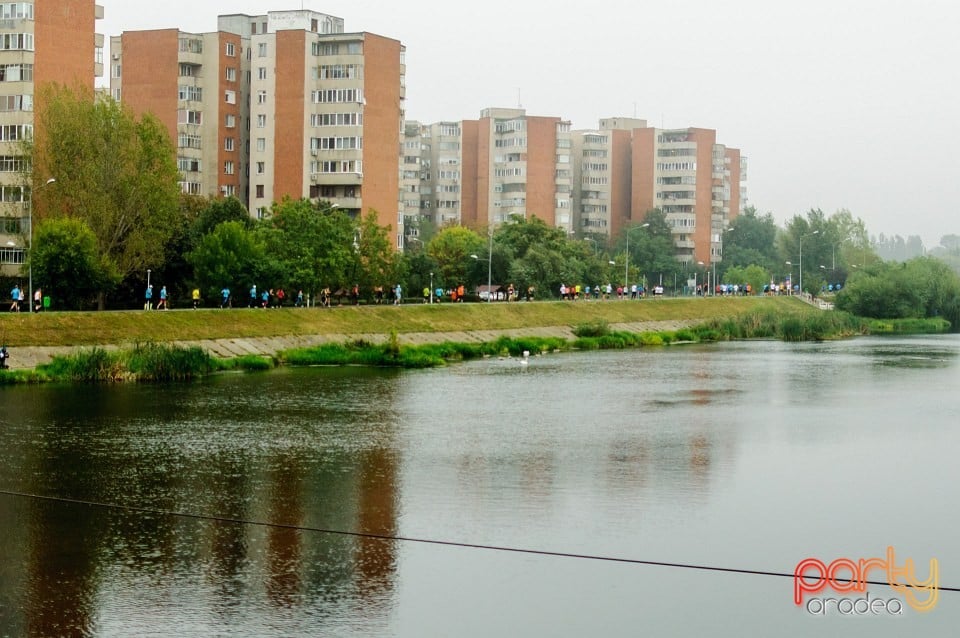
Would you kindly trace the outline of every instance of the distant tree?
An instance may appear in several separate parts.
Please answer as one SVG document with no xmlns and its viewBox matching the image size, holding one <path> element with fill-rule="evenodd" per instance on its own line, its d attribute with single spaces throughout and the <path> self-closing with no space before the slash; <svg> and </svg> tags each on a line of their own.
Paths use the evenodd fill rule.
<svg viewBox="0 0 960 638">
<path fill-rule="evenodd" d="M 862 271 L 854 273 L 836 298 L 836 307 L 861 316 L 881 318 L 942 317 L 949 320 L 955 330 L 960 324 L 960 277 L 945 264 L 931 257 L 919 257 L 903 263 L 885 262 L 872 265 Z"/>
<path fill-rule="evenodd" d="M 752 264 L 744 268 L 738 266 L 727 269 L 721 281 L 727 284 L 750 285 L 753 294 L 757 294 L 763 290 L 763 286 L 769 283 L 771 279 L 770 272 L 761 266 Z"/>
<path fill-rule="evenodd" d="M 770 271 L 777 270 L 779 259 L 776 246 L 777 226 L 770 212 L 760 216 L 754 207 L 748 207 L 743 213 L 736 217 L 729 232 L 723 234 L 723 254 L 719 269 L 720 277 L 729 268 L 757 265 Z"/>
<path fill-rule="evenodd" d="M 53 178 L 57 183 L 44 188 L 34 212 L 37 220 L 66 217 L 82 220 L 96 236 L 98 254 L 120 278 L 163 264 L 165 246 L 175 227 L 180 192 L 175 150 L 163 125 L 150 114 L 137 119 L 131 111 L 108 97 L 95 97 L 91 91 L 82 88 L 70 89 L 57 84 L 40 87 L 35 117 L 38 134 L 36 139 L 25 141 L 22 151 L 29 157 L 35 190 Z M 99 297 L 99 307 L 104 308 L 104 290 Z"/>
</svg>

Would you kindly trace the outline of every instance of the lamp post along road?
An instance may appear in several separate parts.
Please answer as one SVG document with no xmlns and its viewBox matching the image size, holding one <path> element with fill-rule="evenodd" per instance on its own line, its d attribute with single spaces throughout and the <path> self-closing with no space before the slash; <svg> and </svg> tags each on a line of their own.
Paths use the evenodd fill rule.
<svg viewBox="0 0 960 638">
<path fill-rule="evenodd" d="M 629 256 L 630 236 L 630 232 L 639 228 L 646 228 L 650 226 L 649 222 L 641 225 L 627 230 L 626 237 L 626 243 L 625 266 L 624 289 L 626 290 L 628 287 L 628 278 Z"/>
</svg>

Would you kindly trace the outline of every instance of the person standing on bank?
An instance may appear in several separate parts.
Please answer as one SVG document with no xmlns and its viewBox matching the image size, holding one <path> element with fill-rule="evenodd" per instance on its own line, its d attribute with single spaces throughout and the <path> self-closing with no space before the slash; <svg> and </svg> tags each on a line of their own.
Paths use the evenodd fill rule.
<svg viewBox="0 0 960 638">
<path fill-rule="evenodd" d="M 145 293 L 145 299 L 144 310 L 150 311 L 153 306 L 152 302 L 153 290 L 152 284 L 147 286 Z"/>
</svg>

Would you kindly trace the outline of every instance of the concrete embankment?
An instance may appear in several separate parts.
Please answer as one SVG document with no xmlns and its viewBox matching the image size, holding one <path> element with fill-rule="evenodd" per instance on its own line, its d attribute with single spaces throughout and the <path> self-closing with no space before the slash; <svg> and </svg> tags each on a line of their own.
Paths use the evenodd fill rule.
<svg viewBox="0 0 960 638">
<path fill-rule="evenodd" d="M 380 333 L 368 334 L 341 334 L 334 334 L 216 339 L 171 342 L 182 346 L 199 346 L 217 358 L 229 358 L 247 355 L 274 356 L 285 350 L 315 346 L 327 343 L 341 343 L 360 339 L 373 343 L 384 343 L 390 335 Z M 496 340 L 499 336 L 518 337 L 557 337 L 570 340 L 576 338 L 570 326 L 553 326 L 512 329 L 445 332 L 413 332 L 397 334 L 400 344 L 416 345 L 433 343 L 452 342 L 480 343 Z M 31 368 L 48 363 L 56 356 L 68 355 L 91 347 L 37 346 L 10 348 L 10 368 Z M 611 330 L 620 331 L 639 332 L 676 330 L 694 325 L 697 321 L 671 320 L 610 324 Z M 116 345 L 103 344 L 102 348 L 115 349 Z"/>
</svg>

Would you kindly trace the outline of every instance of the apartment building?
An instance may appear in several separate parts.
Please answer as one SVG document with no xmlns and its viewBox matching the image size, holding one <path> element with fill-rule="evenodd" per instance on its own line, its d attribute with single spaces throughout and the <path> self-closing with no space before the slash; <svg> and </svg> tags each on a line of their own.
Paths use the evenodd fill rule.
<svg viewBox="0 0 960 638">
<path fill-rule="evenodd" d="M 404 127 L 404 135 L 401 147 L 400 184 L 400 210 L 404 220 L 404 243 L 420 241 L 420 223 L 423 192 L 425 182 L 421 178 L 423 155 L 429 148 L 429 139 L 425 139 L 424 128 L 418 121 L 406 120 Z"/>
<path fill-rule="evenodd" d="M 573 189 L 572 146 L 570 122 L 557 117 L 528 116 L 523 109 L 488 108 L 482 111 L 479 120 L 461 122 L 461 223 L 476 228 L 508 222 L 514 215 L 524 218 L 536 216 L 548 224 L 571 232 L 573 228 L 572 197 Z"/>
<path fill-rule="evenodd" d="M 355 216 L 376 209 L 380 225 L 392 227 L 397 247 L 403 247 L 400 152 L 404 129 L 405 74 L 404 48 L 400 42 L 370 33 L 345 33 L 343 19 L 309 10 L 289 10 L 257 15 L 235 14 L 219 16 L 216 33 L 193 35 L 176 31 L 123 33 L 110 84 L 114 95 L 140 112 L 153 111 L 168 127 L 177 143 L 185 191 L 206 195 L 236 194 L 256 217 L 268 215 L 273 203 L 288 197 L 324 199 Z"/>
<path fill-rule="evenodd" d="M 600 120 L 598 129 L 574 131 L 572 135 L 574 228 L 581 236 L 604 236 L 608 238 L 617 236 L 631 219 L 632 155 L 632 142 L 633 130 L 646 128 L 647 122 L 643 119 L 614 117 Z"/>
<path fill-rule="evenodd" d="M 663 210 L 672 229 L 678 259 L 685 262 L 702 262 L 707 265 L 722 260 L 723 234 L 740 211 L 742 188 L 741 181 L 745 178 L 739 151 L 717 144 L 715 130 L 697 128 L 675 129 L 644 128 L 634 130 L 632 154 L 632 222 L 640 222 L 648 209 L 657 208 Z"/>
<path fill-rule="evenodd" d="M 25 261 L 32 224 L 31 189 L 23 183 L 26 166 L 21 154 L 20 144 L 23 139 L 32 135 L 42 136 L 42 131 L 34 131 L 34 99 L 46 83 L 56 83 L 72 86 L 80 84 L 93 91 L 96 78 L 103 73 L 103 36 L 96 33 L 96 21 L 103 18 L 103 7 L 90 0 L 59 0 L 42 2 L 0 2 L 0 216 L 4 220 L 0 232 L 0 274 L 16 275 Z M 42 184 L 55 176 L 35 175 L 32 182 Z"/>
<path fill-rule="evenodd" d="M 237 34 L 222 32 L 195 34 L 172 29 L 130 32 L 111 38 L 110 89 L 112 97 L 139 113 L 153 113 L 166 128 L 177 149 L 177 164 L 182 177 L 180 184 L 183 193 L 202 196 L 236 196 L 245 200 L 247 188 L 246 159 L 249 84 L 243 64 L 244 44 Z"/>
</svg>

